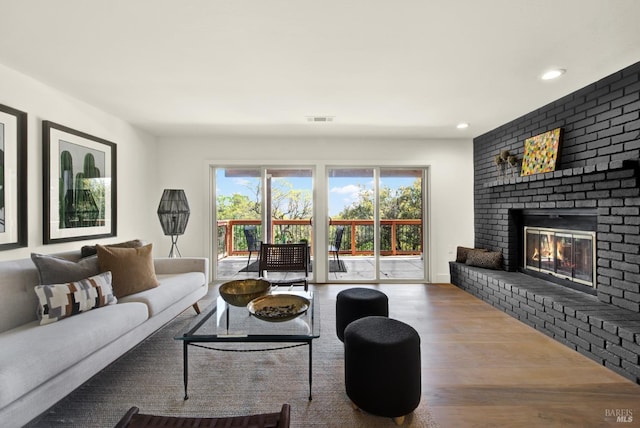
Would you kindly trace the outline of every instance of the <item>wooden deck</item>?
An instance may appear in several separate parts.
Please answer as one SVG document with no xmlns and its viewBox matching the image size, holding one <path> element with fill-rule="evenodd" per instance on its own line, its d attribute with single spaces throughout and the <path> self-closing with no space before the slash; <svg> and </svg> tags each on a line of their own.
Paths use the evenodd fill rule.
<svg viewBox="0 0 640 428">
<path fill-rule="evenodd" d="M 423 280 L 424 276 L 423 269 L 423 259 L 419 256 L 383 256 L 380 263 L 380 278 L 386 280 Z M 370 256 L 345 256 L 341 255 L 339 260 L 344 262 L 345 270 L 341 272 L 329 272 L 328 277 L 329 282 L 342 281 L 373 281 L 375 271 L 374 258 Z M 248 256 L 232 256 L 221 259 L 218 263 L 215 281 L 243 279 L 256 277 L 257 272 L 241 272 L 247 265 Z M 250 261 L 256 260 L 255 253 Z"/>
</svg>

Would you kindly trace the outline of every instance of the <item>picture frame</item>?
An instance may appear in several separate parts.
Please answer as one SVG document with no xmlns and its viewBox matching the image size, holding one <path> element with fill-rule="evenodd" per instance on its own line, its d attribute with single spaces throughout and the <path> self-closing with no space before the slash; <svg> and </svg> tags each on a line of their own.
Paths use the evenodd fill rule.
<svg viewBox="0 0 640 428">
<path fill-rule="evenodd" d="M 2 104 L 0 104 L 0 250 L 8 250 L 28 246 L 27 185 L 27 113 Z"/>
<path fill-rule="evenodd" d="M 43 244 L 49 244 L 117 236 L 117 147 L 115 143 L 70 128 L 50 121 L 42 121 L 43 143 Z"/>
<path fill-rule="evenodd" d="M 521 176 L 526 176 L 535 174 L 555 171 L 558 155 L 562 137 L 562 128 L 557 128 L 526 139 L 524 145 L 524 151 L 521 169 Z"/>
</svg>

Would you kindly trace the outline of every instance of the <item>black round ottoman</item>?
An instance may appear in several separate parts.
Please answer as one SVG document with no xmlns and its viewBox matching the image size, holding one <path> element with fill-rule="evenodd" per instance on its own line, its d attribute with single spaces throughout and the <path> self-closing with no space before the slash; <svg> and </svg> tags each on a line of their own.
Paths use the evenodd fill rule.
<svg viewBox="0 0 640 428">
<path fill-rule="evenodd" d="M 346 393 L 356 407 L 375 415 L 394 418 L 396 424 L 402 425 L 405 416 L 413 411 L 419 405 L 421 393 L 420 337 L 414 328 L 400 321 L 380 316 L 370 316 L 354 321 L 347 326 L 344 333 L 345 365 L 345 377 Z"/>
<path fill-rule="evenodd" d="M 382 292 L 374 289 L 366 288 L 349 288 L 338 293 L 336 303 L 336 330 L 338 338 L 344 342 L 344 329 L 353 321 L 368 316 L 388 316 L 388 297 Z"/>
</svg>

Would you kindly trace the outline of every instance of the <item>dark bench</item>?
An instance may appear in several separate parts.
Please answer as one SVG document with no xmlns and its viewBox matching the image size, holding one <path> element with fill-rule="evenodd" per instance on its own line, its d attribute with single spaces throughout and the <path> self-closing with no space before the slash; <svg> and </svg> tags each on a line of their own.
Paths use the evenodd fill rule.
<svg viewBox="0 0 640 428">
<path fill-rule="evenodd" d="M 187 428 L 222 427 L 228 428 L 239 427 L 266 428 L 288 428 L 290 425 L 290 404 L 283 404 L 279 412 L 267 413 L 243 416 L 217 417 L 175 417 L 144 414 L 139 413 L 138 407 L 131 407 L 118 423 L 115 428 L 141 428 L 164 427 L 168 428 L 175 427 Z"/>
</svg>

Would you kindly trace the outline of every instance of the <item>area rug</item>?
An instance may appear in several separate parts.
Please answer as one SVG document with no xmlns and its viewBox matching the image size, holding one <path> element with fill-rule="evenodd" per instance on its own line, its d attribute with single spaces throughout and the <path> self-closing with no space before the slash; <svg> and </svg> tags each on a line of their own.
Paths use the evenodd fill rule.
<svg viewBox="0 0 640 428">
<path fill-rule="evenodd" d="M 308 350 L 307 346 L 264 352 L 224 352 L 191 347 L 189 353 L 189 400 L 184 400 L 182 344 L 174 339 L 192 322 L 194 315 L 192 311 L 185 312 L 109 367 L 86 383 L 28 426 L 32 428 L 59 427 L 113 427 L 131 406 L 139 406 L 141 413 L 175 416 L 231 416 L 278 411 L 283 403 L 291 404 L 291 427 L 332 427 L 351 428 L 396 427 L 392 419 L 376 416 L 352 409 L 344 388 L 343 344 L 335 336 L 335 300 L 321 301 L 321 337 L 313 342 L 313 400 L 308 401 Z M 404 427 L 437 427 L 423 398 L 417 409 L 405 419 Z"/>
<path fill-rule="evenodd" d="M 347 268 L 342 260 L 329 260 L 329 272 L 347 272 Z M 248 267 L 243 268 L 238 272 L 258 272 L 259 268 L 259 261 L 255 261 L 250 263 Z M 313 270 L 313 262 L 309 262 L 309 271 L 312 272 Z"/>
</svg>

